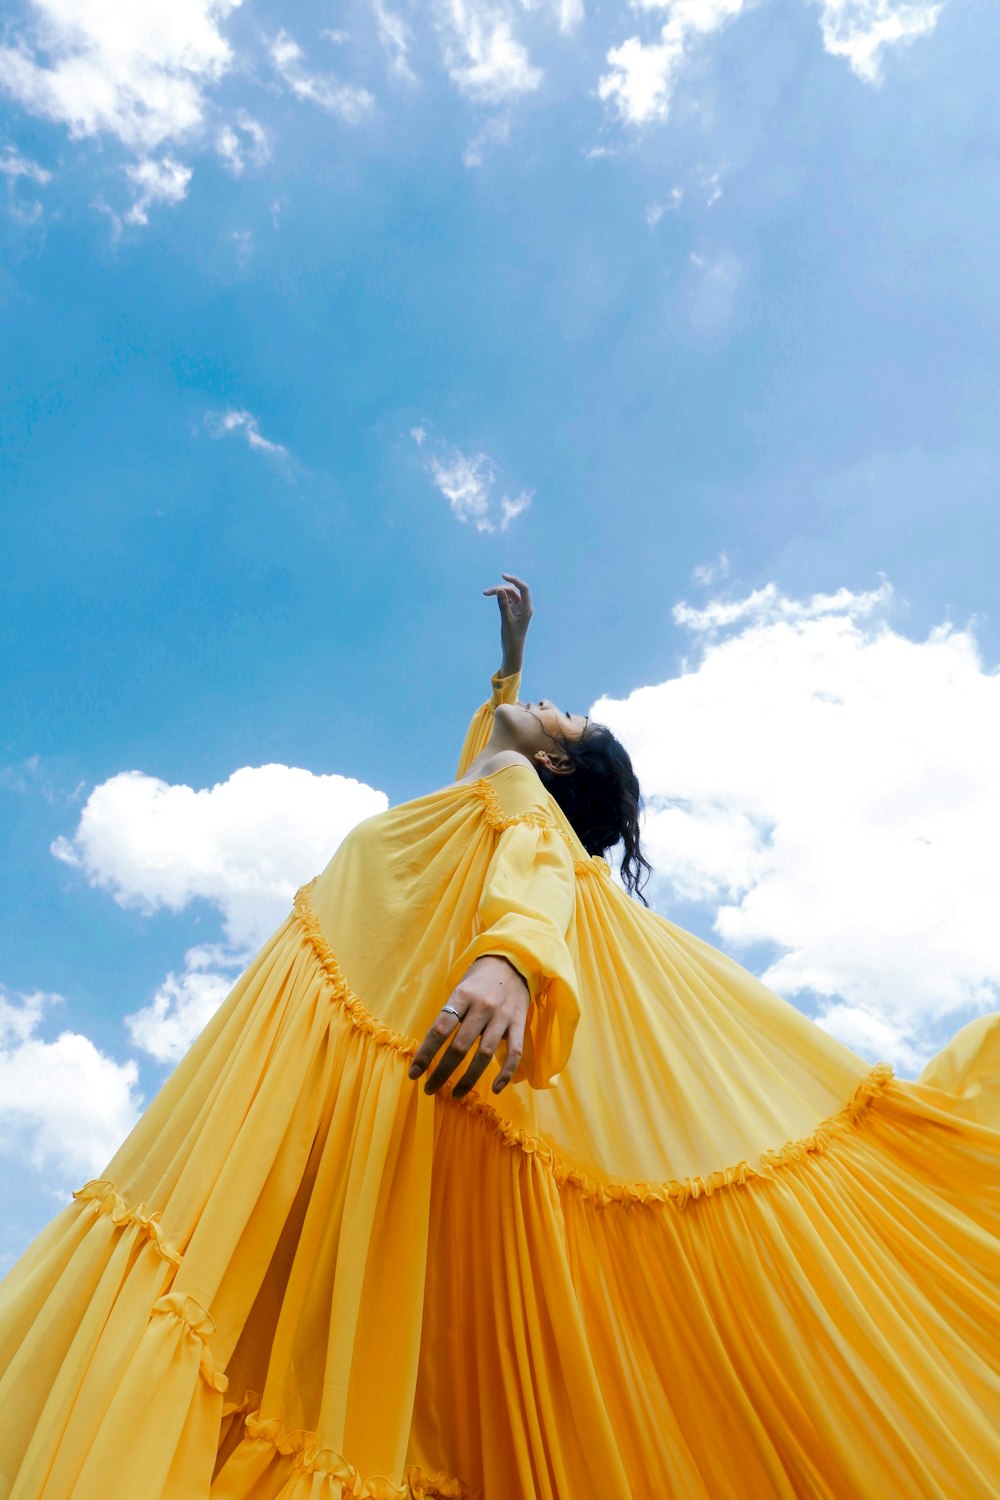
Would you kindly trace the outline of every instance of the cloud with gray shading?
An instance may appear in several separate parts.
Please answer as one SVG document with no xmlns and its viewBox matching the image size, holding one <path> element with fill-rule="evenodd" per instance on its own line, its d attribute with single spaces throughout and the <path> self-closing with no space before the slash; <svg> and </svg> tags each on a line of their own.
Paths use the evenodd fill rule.
<svg viewBox="0 0 1000 1500">
<path fill-rule="evenodd" d="M 231 69 L 235 56 L 220 27 L 241 0 L 143 0 L 142 5 L 109 5 L 100 0 L 74 0 L 72 7 L 55 0 L 33 0 L 34 25 L 15 35 L 14 44 L 0 47 L 0 88 L 30 112 L 66 126 L 74 139 L 108 133 L 143 155 L 167 140 L 193 133 L 204 123 L 207 90 Z"/>
<path fill-rule="evenodd" d="M 35 1168 L 84 1180 L 101 1171 L 138 1119 L 143 1099 L 137 1090 L 138 1070 L 135 1062 L 118 1063 L 99 1050 L 88 1037 L 66 1028 L 51 1042 L 37 1034 L 50 1010 L 66 1003 L 59 995 L 39 993 L 17 995 L 0 986 L 0 1152 L 25 1158 Z"/>
<path fill-rule="evenodd" d="M 955 1028 L 1000 1000 L 1000 959 L 995 941 L 993 852 L 1000 837 L 1000 793 L 995 764 L 1000 728 L 1000 672 L 984 663 L 972 630 L 943 623 L 916 641 L 891 626 L 895 597 L 886 582 L 879 589 L 790 597 L 772 583 L 746 595 L 675 606 L 674 620 L 691 634 L 693 654 L 678 675 L 637 689 L 624 700 L 601 698 L 590 710 L 627 743 L 646 799 L 645 843 L 657 873 L 656 902 L 665 911 L 677 900 L 702 905 L 722 942 L 734 951 L 771 951 L 762 979 L 772 988 L 815 1008 L 818 1023 L 854 1049 L 914 1074 Z"/>
<path fill-rule="evenodd" d="M 236 770 L 225 781 L 204 789 L 169 783 L 137 771 L 119 773 L 94 788 L 83 807 L 75 834 L 55 839 L 51 851 L 61 862 L 79 870 L 90 885 L 108 892 L 122 907 L 136 907 L 151 915 L 160 910 L 181 911 L 199 899 L 212 903 L 222 916 L 224 942 L 189 949 L 179 970 L 169 972 L 148 1005 L 125 1019 L 132 1042 L 160 1062 L 178 1061 L 232 986 L 240 969 L 287 915 L 296 889 L 325 866 L 341 839 L 359 821 L 388 807 L 386 794 L 352 778 L 273 764 Z"/>
</svg>

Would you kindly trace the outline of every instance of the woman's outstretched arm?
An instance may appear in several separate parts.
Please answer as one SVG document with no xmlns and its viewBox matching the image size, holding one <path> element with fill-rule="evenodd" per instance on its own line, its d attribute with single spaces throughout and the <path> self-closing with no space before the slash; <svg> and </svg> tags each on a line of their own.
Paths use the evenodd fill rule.
<svg viewBox="0 0 1000 1500">
<path fill-rule="evenodd" d="M 443 983 L 449 999 L 423 1040 L 411 1066 L 410 1078 L 419 1077 L 447 1041 L 447 1048 L 427 1080 L 427 1092 L 436 1092 L 478 1041 L 478 1051 L 453 1091 L 460 1098 L 477 1080 L 503 1041 L 505 1060 L 492 1086 L 497 1093 L 509 1083 L 516 1072 L 535 1089 L 553 1086 L 569 1057 L 580 1011 L 577 979 L 570 944 L 575 912 L 575 874 L 572 853 L 558 828 L 516 821 L 501 832 L 479 900 L 475 930 L 453 962 Z"/>
</svg>

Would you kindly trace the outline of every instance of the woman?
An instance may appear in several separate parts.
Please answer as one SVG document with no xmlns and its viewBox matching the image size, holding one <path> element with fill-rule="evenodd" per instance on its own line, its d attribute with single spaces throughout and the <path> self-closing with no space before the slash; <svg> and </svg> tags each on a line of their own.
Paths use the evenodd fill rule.
<svg viewBox="0 0 1000 1500">
<path fill-rule="evenodd" d="M 345 1496 L 510 1500 L 791 1500 L 984 1500 L 1000 1492 L 1000 1016 L 974 1021 L 910 1084 L 864 1062 L 731 961 L 634 899 L 645 863 L 638 847 L 638 789 L 626 754 L 606 731 L 545 701 L 518 702 L 521 650 L 532 607 L 527 585 L 507 574 L 498 598 L 505 660 L 469 730 L 454 783 L 358 825 L 249 968 L 108 1167 L 35 1241 L 0 1289 L 0 1500 L 332 1500 Z M 600 856 L 621 841 L 628 894 Z"/>
</svg>

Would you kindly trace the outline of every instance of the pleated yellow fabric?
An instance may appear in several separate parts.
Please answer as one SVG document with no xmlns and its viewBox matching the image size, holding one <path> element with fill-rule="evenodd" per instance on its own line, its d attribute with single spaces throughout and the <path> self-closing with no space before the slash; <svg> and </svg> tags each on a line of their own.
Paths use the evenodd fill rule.
<svg viewBox="0 0 1000 1500">
<path fill-rule="evenodd" d="M 36 1239 L 0 1287 L 0 1500 L 630 1500 L 994 1500 L 1000 1492 L 1000 1015 L 966 1026 L 912 1084 L 857 1057 L 719 952 L 630 899 L 586 851 L 532 770 L 514 765 L 388 810 L 354 829 L 248 969 L 107 1168 Z M 513 1086 L 494 1097 L 495 1061 L 467 1098 L 429 1097 L 406 1074 L 419 1040 L 473 956 L 503 952 L 525 976 L 532 996 L 527 1046 Z M 465 740 L 458 777 L 487 741 L 495 702 L 516 697 L 519 679 L 497 677 Z"/>
</svg>

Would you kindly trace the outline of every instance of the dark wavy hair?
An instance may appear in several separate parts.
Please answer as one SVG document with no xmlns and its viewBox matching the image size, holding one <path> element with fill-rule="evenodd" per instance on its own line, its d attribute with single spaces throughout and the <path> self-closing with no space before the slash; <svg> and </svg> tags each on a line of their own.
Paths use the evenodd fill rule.
<svg viewBox="0 0 1000 1500">
<path fill-rule="evenodd" d="M 563 811 L 589 854 L 604 856 L 620 842 L 624 844 L 621 865 L 622 879 L 630 895 L 636 895 L 645 906 L 649 904 L 639 888 L 653 870 L 639 847 L 639 815 L 644 803 L 628 752 L 610 730 L 602 724 L 589 724 L 580 740 L 571 741 L 558 736 L 548 736 L 572 761 L 573 773 L 555 774 L 543 766 L 535 766 L 541 780 Z"/>
</svg>

